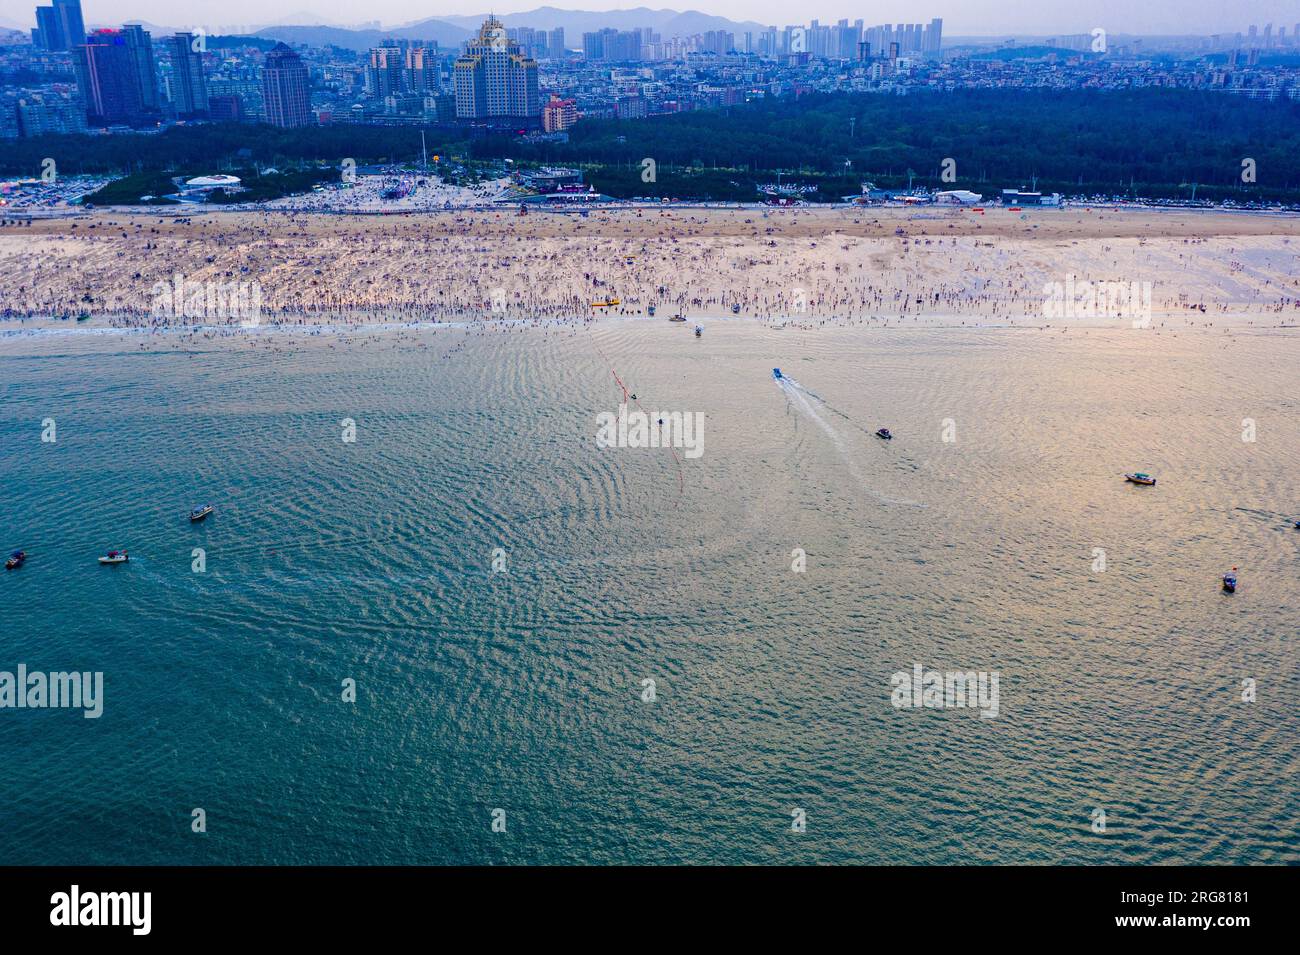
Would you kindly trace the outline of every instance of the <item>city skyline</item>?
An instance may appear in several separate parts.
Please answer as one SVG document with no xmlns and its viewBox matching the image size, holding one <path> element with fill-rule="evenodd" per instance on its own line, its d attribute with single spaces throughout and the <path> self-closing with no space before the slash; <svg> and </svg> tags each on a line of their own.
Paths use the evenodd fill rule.
<svg viewBox="0 0 1300 955">
<path fill-rule="evenodd" d="M 1099 26 L 1115 33 L 1154 34 L 1208 34 L 1241 30 L 1249 23 L 1290 25 L 1297 19 L 1294 5 L 1277 0 L 1250 0 L 1227 8 L 1213 0 L 1190 0 L 1140 8 L 1120 0 L 1098 0 L 1081 13 L 1079 5 L 1053 0 L 1024 7 L 1009 7 L 994 0 L 962 0 L 934 13 L 944 18 L 948 35 L 1033 35 L 1087 31 Z M 357 14 L 319 12 L 302 0 L 222 0 L 197 0 L 181 7 L 163 0 L 97 0 L 83 5 L 87 27 L 141 21 L 174 29 L 223 29 L 238 25 L 256 27 L 297 24 L 353 27 L 378 23 L 383 30 L 430 19 L 481 17 L 493 12 L 510 26 L 510 17 L 543 7 L 534 0 L 489 4 L 492 10 L 419 3 L 412 0 L 381 0 L 356 8 Z M 604 13 L 641 9 L 700 13 L 741 22 L 786 25 L 792 16 L 788 7 L 773 0 L 712 0 L 707 4 L 685 4 L 665 7 L 627 3 L 608 6 L 583 3 L 554 7 L 559 10 Z M 801 11 L 798 17 L 833 23 L 843 18 L 885 22 L 911 22 L 915 6 L 895 0 L 854 6 L 839 2 Z M 36 26 L 34 6 L 29 0 L 0 0 L 0 22 L 21 30 Z"/>
</svg>

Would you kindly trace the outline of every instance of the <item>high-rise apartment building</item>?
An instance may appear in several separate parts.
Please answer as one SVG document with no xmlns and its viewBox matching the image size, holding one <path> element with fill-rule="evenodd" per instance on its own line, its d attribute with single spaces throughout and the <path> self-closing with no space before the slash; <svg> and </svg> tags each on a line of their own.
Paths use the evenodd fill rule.
<svg viewBox="0 0 1300 955">
<path fill-rule="evenodd" d="M 575 124 L 577 120 L 576 102 L 572 99 L 563 99 L 553 94 L 548 102 L 543 108 L 543 129 L 547 132 L 559 132 L 567 129 Z"/>
<path fill-rule="evenodd" d="M 310 83 L 307 68 L 299 56 L 284 43 L 278 43 L 266 55 L 262 73 L 263 101 L 263 118 L 269 124 L 281 127 L 296 127 L 309 125 L 314 121 L 310 106 Z"/>
<path fill-rule="evenodd" d="M 85 103 L 89 122 L 95 125 L 139 125 L 151 118 L 145 105 L 146 93 L 141 78 L 146 67 L 151 76 L 154 70 L 151 44 L 140 45 L 149 36 L 145 31 L 99 30 L 86 37 L 74 61 L 78 88 Z"/>
<path fill-rule="evenodd" d="M 548 54 L 551 59 L 562 59 L 566 56 L 565 35 L 564 28 L 560 27 L 551 30 L 548 35 Z"/>
<path fill-rule="evenodd" d="M 503 23 L 491 16 L 454 64 L 454 81 L 457 119 L 464 120 L 509 118 L 534 119 L 540 115 L 541 108 L 538 89 L 538 69 L 536 61 L 524 54 L 517 43 L 508 39 Z"/>
<path fill-rule="evenodd" d="M 190 33 L 177 33 L 165 41 L 171 59 L 170 90 L 172 104 L 178 119 L 207 118 L 209 110 L 209 100 L 207 84 L 201 55 L 195 48 L 195 39 Z"/>
<path fill-rule="evenodd" d="M 35 7 L 37 27 L 32 31 L 33 42 L 39 48 L 52 51 L 74 50 L 85 42 L 86 36 L 80 0 L 54 0 L 51 7 Z"/>
</svg>

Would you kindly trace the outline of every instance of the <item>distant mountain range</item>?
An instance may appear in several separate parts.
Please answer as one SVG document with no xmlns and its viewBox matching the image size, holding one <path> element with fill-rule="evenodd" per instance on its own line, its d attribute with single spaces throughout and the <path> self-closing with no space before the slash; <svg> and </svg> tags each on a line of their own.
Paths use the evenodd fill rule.
<svg viewBox="0 0 1300 955">
<path fill-rule="evenodd" d="M 665 36 L 685 36 L 715 30 L 724 30 L 740 33 L 765 29 L 765 25 L 750 21 L 738 22 L 692 10 L 681 12 L 669 9 L 654 10 L 646 7 L 602 12 L 559 9 L 547 6 L 524 12 L 499 15 L 507 27 L 530 27 L 536 29 L 565 28 L 567 42 L 571 39 L 580 40 L 581 34 L 607 28 L 626 30 L 642 27 L 649 27 Z M 476 32 L 488 13 L 468 16 L 449 16 L 441 18 L 446 22 Z"/>
<path fill-rule="evenodd" d="M 352 29 L 329 26 L 280 25 L 259 29 L 252 35 L 296 44 L 304 44 L 316 47 L 330 45 L 358 51 L 367 50 L 385 39 L 404 39 L 434 41 L 441 47 L 455 47 L 471 36 L 470 31 L 439 20 L 431 19 L 387 30 L 371 29 Z"/>
<path fill-rule="evenodd" d="M 542 7 L 531 11 L 499 16 L 507 27 L 528 27 L 547 30 L 563 27 L 567 46 L 572 48 L 580 46 L 582 33 L 607 28 L 623 30 L 648 27 L 666 37 L 691 35 L 714 30 L 727 30 L 738 34 L 765 29 L 764 25 L 752 22 L 738 22 L 694 11 L 654 10 L 647 8 L 601 12 L 560 10 L 552 7 Z M 285 23 L 259 29 L 252 35 L 293 43 L 314 46 L 332 45 L 363 52 L 385 38 L 436 41 L 440 46 L 454 48 L 476 33 L 489 13 L 469 16 L 454 16 L 419 21 L 386 29 L 370 28 L 358 29 L 328 25 L 306 25 L 302 23 Z M 312 15 L 300 14 L 293 19 L 302 20 Z"/>
<path fill-rule="evenodd" d="M 454 48 L 475 34 L 489 13 L 431 18 L 382 29 L 377 22 L 360 26 L 341 25 L 324 16 L 305 11 L 286 16 L 275 24 L 251 28 L 251 35 L 296 44 L 315 46 L 330 45 L 363 52 L 385 38 L 433 41 L 446 48 Z M 766 25 L 751 21 L 738 22 L 692 10 L 682 11 L 642 7 L 604 12 L 559 9 L 547 6 L 520 13 L 498 15 L 507 27 L 526 27 L 549 30 L 562 26 L 569 48 L 580 47 L 582 34 L 608 28 L 623 30 L 647 27 L 666 37 L 691 35 L 718 30 L 729 31 L 739 35 L 749 31 L 758 32 L 766 29 Z M 156 36 L 163 36 L 188 28 L 160 26 L 135 19 L 123 22 L 139 23 Z M 26 32 L 29 28 L 13 22 L 12 27 Z M 0 17 L 0 28 L 12 22 Z M 234 32 L 236 28 L 228 27 L 222 31 Z"/>
</svg>

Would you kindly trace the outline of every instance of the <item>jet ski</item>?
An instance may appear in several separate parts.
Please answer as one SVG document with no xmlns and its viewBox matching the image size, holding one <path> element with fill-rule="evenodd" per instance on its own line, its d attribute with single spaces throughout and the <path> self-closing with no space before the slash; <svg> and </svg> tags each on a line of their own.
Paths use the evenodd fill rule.
<svg viewBox="0 0 1300 955">
<path fill-rule="evenodd" d="M 880 428 L 874 433 L 878 437 L 887 440 L 892 440 L 892 435 L 888 428 Z"/>
<path fill-rule="evenodd" d="M 779 368 L 773 368 L 773 377 L 777 380 L 781 380 L 783 376 Z"/>
<path fill-rule="evenodd" d="M 1223 589 L 1229 593 L 1234 593 L 1237 585 L 1236 567 L 1234 567 L 1232 572 L 1227 574 L 1223 575 L 1222 582 Z"/>
</svg>

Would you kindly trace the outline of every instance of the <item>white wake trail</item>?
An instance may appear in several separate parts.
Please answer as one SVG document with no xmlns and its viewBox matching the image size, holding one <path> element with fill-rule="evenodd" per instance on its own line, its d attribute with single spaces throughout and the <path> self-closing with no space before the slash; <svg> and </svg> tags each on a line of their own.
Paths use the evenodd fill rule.
<svg viewBox="0 0 1300 955">
<path fill-rule="evenodd" d="M 892 498 L 883 495 L 868 486 L 868 480 L 858 466 L 843 435 L 824 417 L 806 395 L 802 386 L 796 381 L 786 376 L 775 381 L 793 405 L 820 427 L 831 440 L 861 489 L 880 503 L 893 505 L 913 507 L 926 507 L 923 503 Z"/>
</svg>

